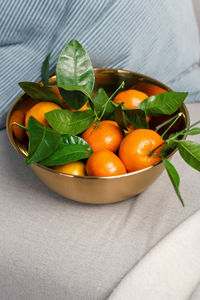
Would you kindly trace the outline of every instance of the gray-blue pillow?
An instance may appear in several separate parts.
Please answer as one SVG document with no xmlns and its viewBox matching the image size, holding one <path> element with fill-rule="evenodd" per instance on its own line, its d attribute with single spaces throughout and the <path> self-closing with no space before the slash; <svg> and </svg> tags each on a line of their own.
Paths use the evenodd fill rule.
<svg viewBox="0 0 200 300">
<path fill-rule="evenodd" d="M 1 79 L 0 96 L 0 126 L 4 128 L 6 114 L 12 102 L 21 91 L 17 83 L 21 81 L 36 81 L 40 79 L 41 63 L 52 48 L 51 68 L 55 66 L 57 57 L 63 47 L 73 38 L 79 40 L 87 50 L 95 67 L 102 67 L 121 68 L 135 71 L 149 75 L 169 85 L 177 91 L 189 91 L 190 94 L 187 101 L 200 101 L 200 70 L 199 63 L 200 49 L 198 31 L 191 0 L 173 0 L 163 1 L 153 0 L 149 1 L 133 0 L 97 0 L 93 1 L 85 0 L 56 0 L 23 0 L 19 1 L 3 0 L 1 4 L 0 33 Z"/>
</svg>

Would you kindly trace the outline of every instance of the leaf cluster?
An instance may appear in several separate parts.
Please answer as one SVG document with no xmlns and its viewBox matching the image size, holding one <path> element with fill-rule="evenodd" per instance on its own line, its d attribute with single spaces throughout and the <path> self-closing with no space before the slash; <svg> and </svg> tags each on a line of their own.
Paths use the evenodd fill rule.
<svg viewBox="0 0 200 300">
<path fill-rule="evenodd" d="M 180 181 L 179 176 L 175 168 L 166 158 L 176 147 L 184 161 L 196 170 L 200 171 L 200 145 L 191 141 L 186 141 L 179 139 L 184 135 L 192 135 L 200 133 L 200 128 L 195 127 L 199 122 L 179 132 L 172 134 L 167 138 L 167 134 L 172 126 L 182 116 L 178 114 L 170 118 L 171 115 L 176 113 L 186 98 L 188 93 L 174 92 L 168 92 L 152 96 L 140 103 L 137 109 L 128 109 L 121 104 L 113 103 L 113 98 L 120 89 L 124 87 L 124 81 L 119 87 L 111 96 L 108 96 L 104 88 L 99 88 L 94 95 L 95 78 L 94 71 L 89 55 L 79 42 L 73 39 L 67 45 L 62 51 L 58 58 L 56 69 L 56 73 L 57 87 L 64 100 L 64 104 L 52 90 L 48 80 L 50 72 L 49 67 L 51 52 L 44 60 L 41 71 L 42 79 L 41 83 L 29 82 L 20 82 L 19 84 L 26 94 L 33 98 L 43 101 L 50 101 L 58 104 L 62 107 L 69 106 L 75 111 L 71 111 L 67 109 L 50 111 L 45 116 L 51 128 L 45 127 L 31 116 L 28 123 L 29 140 L 28 155 L 26 160 L 26 164 L 39 163 L 45 166 L 50 166 L 59 165 L 78 160 L 87 158 L 91 155 L 92 151 L 90 147 L 79 135 L 93 123 L 105 119 L 115 120 L 122 129 L 128 130 L 128 125 L 132 125 L 134 129 L 141 128 L 149 128 L 149 124 L 146 120 L 146 115 L 155 116 L 166 115 L 170 117 L 165 123 L 157 125 L 156 132 L 166 125 L 168 126 L 162 136 L 166 145 L 161 152 L 160 155 L 179 199 L 184 205 L 179 189 L 179 185 Z M 87 102 L 89 110 L 84 111 L 78 111 Z M 154 151 L 150 154 L 154 156 Z"/>
</svg>

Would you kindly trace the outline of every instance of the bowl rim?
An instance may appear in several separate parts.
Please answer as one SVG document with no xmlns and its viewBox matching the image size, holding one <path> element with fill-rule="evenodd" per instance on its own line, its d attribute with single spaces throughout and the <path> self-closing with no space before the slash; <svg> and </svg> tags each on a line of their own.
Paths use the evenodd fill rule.
<svg viewBox="0 0 200 300">
<path fill-rule="evenodd" d="M 48 167 L 40 165 L 39 163 L 34 163 L 33 165 L 43 169 L 47 171 L 67 177 L 74 178 L 79 178 L 85 180 L 85 179 L 89 179 L 96 180 L 94 179 L 107 180 L 111 180 L 117 178 L 122 178 L 139 174 L 149 170 L 163 163 L 161 159 L 160 161 L 146 168 L 141 169 L 141 170 L 130 172 L 124 173 L 126 174 L 111 176 L 101 176 L 103 177 L 95 176 L 82 176 L 69 174 L 60 172 Z M 99 68 L 94 68 L 95 75 L 96 74 L 105 72 L 106 73 L 112 72 L 110 73 L 130 73 L 136 76 L 138 76 L 142 78 L 141 82 L 145 82 L 145 80 L 149 80 L 152 84 L 157 85 L 167 90 L 168 92 L 173 90 L 165 84 L 158 80 L 154 78 L 144 74 L 125 69 L 109 68 L 101 68 L 97 67 Z M 22 92 L 15 100 L 10 107 L 10 108 L 7 114 L 6 121 L 6 130 L 8 138 L 14 149 L 24 157 L 25 160 L 26 156 L 20 149 L 19 149 L 14 141 L 13 134 L 12 134 L 10 129 L 9 128 L 9 121 L 15 107 L 20 100 L 25 94 L 25 92 Z M 185 104 L 184 102 L 181 106 L 182 106 L 185 111 L 185 112 L 187 123 L 186 125 L 190 125 L 190 118 L 189 113 Z M 167 157 L 168 159 L 172 157 L 177 151 L 179 149 L 175 148 Z M 187 136 L 183 134 L 182 140 L 185 140 Z M 56 78 L 56 74 L 49 77 L 52 78 Z"/>
</svg>

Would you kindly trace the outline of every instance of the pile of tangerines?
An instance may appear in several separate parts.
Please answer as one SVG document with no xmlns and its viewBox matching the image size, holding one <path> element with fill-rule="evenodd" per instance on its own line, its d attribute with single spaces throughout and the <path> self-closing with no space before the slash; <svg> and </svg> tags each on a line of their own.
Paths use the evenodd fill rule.
<svg viewBox="0 0 200 300">
<path fill-rule="evenodd" d="M 79 161 L 68 163 L 64 165 L 52 167 L 57 171 L 69 174 L 84 176 L 110 176 L 121 175 L 126 173 L 140 170 L 150 166 L 160 161 L 161 159 L 159 153 L 164 146 L 162 137 L 155 131 L 150 129 L 135 129 L 129 124 L 129 130 L 126 131 L 120 128 L 117 122 L 109 120 L 104 120 L 102 121 L 98 121 L 88 127 L 81 135 L 81 136 L 90 146 L 93 152 L 87 160 L 88 161 Z M 17 122 L 28 127 L 28 121 L 31 115 L 32 116 L 44 125 L 49 126 L 44 114 L 55 109 L 63 109 L 58 105 L 51 102 L 39 102 L 30 98 L 19 106 L 19 108 L 11 115 L 10 124 Z M 140 103 L 149 96 L 145 93 L 135 89 L 130 89 L 118 93 L 113 101 L 116 103 L 123 103 L 124 106 L 129 109 L 136 109 Z M 22 142 L 25 138 L 26 134 L 24 129 L 23 129 L 15 125 L 12 128 L 13 132 L 19 141 Z M 57 87 L 50 89 L 55 92 L 62 101 L 62 98 Z M 86 103 L 80 110 L 86 110 L 89 109 Z M 147 121 L 150 121 L 150 116 L 147 116 Z M 67 109 L 74 110 L 68 106 Z"/>
</svg>

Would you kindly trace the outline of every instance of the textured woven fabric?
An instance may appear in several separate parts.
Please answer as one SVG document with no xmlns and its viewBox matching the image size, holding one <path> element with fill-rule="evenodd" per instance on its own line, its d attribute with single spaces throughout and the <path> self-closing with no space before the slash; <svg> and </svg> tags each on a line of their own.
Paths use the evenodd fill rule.
<svg viewBox="0 0 200 300">
<path fill-rule="evenodd" d="M 172 88 L 182 91 L 186 90 L 191 92 L 188 100 L 199 101 L 200 89 L 200 69 L 198 64 L 200 51 L 197 25 L 194 16 L 191 0 L 146 1 L 134 0 L 98 0 L 94 1 L 80 0 L 41 0 L 2 0 L 0 12 L 0 64 L 1 76 L 0 99 L 0 127 L 5 126 L 5 117 L 9 107 L 15 98 L 20 92 L 18 81 L 36 81 L 40 79 L 41 64 L 47 54 L 53 49 L 51 63 L 51 69 L 55 66 L 57 57 L 63 47 L 73 38 L 78 39 L 90 54 L 94 67 L 102 67 L 121 68 L 135 71 L 149 75 L 169 84 Z"/>
<path fill-rule="evenodd" d="M 0 300 L 106 300 L 113 290 L 125 275 L 141 261 L 144 255 L 173 229 L 200 208 L 199 194 L 200 196 L 199 172 L 188 166 L 178 154 L 173 157 L 172 161 L 180 175 L 180 190 L 185 202 L 185 208 L 182 207 L 165 172 L 143 193 L 126 201 L 108 205 L 88 205 L 74 202 L 63 198 L 49 190 L 32 172 L 30 168 L 24 165 L 24 160 L 12 147 L 7 138 L 4 129 L 0 133 L 0 287 Z M 200 103 L 188 104 L 192 124 L 199 119 Z M 200 134 L 189 138 L 200 143 Z M 154 276 L 153 270 L 144 269 L 146 275 Z M 180 300 L 180 298 L 169 297 L 168 300 Z M 143 298 L 139 300 L 156 300 L 153 298 Z M 161 255 L 160 260 L 161 269 L 163 261 Z M 102 190 L 102 199 L 104 196 L 104 190 Z M 193 271 L 188 269 L 188 273 Z"/>
<path fill-rule="evenodd" d="M 200 210 L 190 217 L 156 245 L 125 277 L 117 287 L 109 298 L 108 300 L 141 300 L 145 299 L 160 300 L 160 299 L 165 300 L 173 299 L 182 300 L 191 300 L 191 293 L 193 300 L 198 290 L 196 288 L 199 283 L 200 275 L 200 258 L 199 254 L 200 250 Z M 200 298 L 195 298 L 199 300 Z"/>
</svg>

